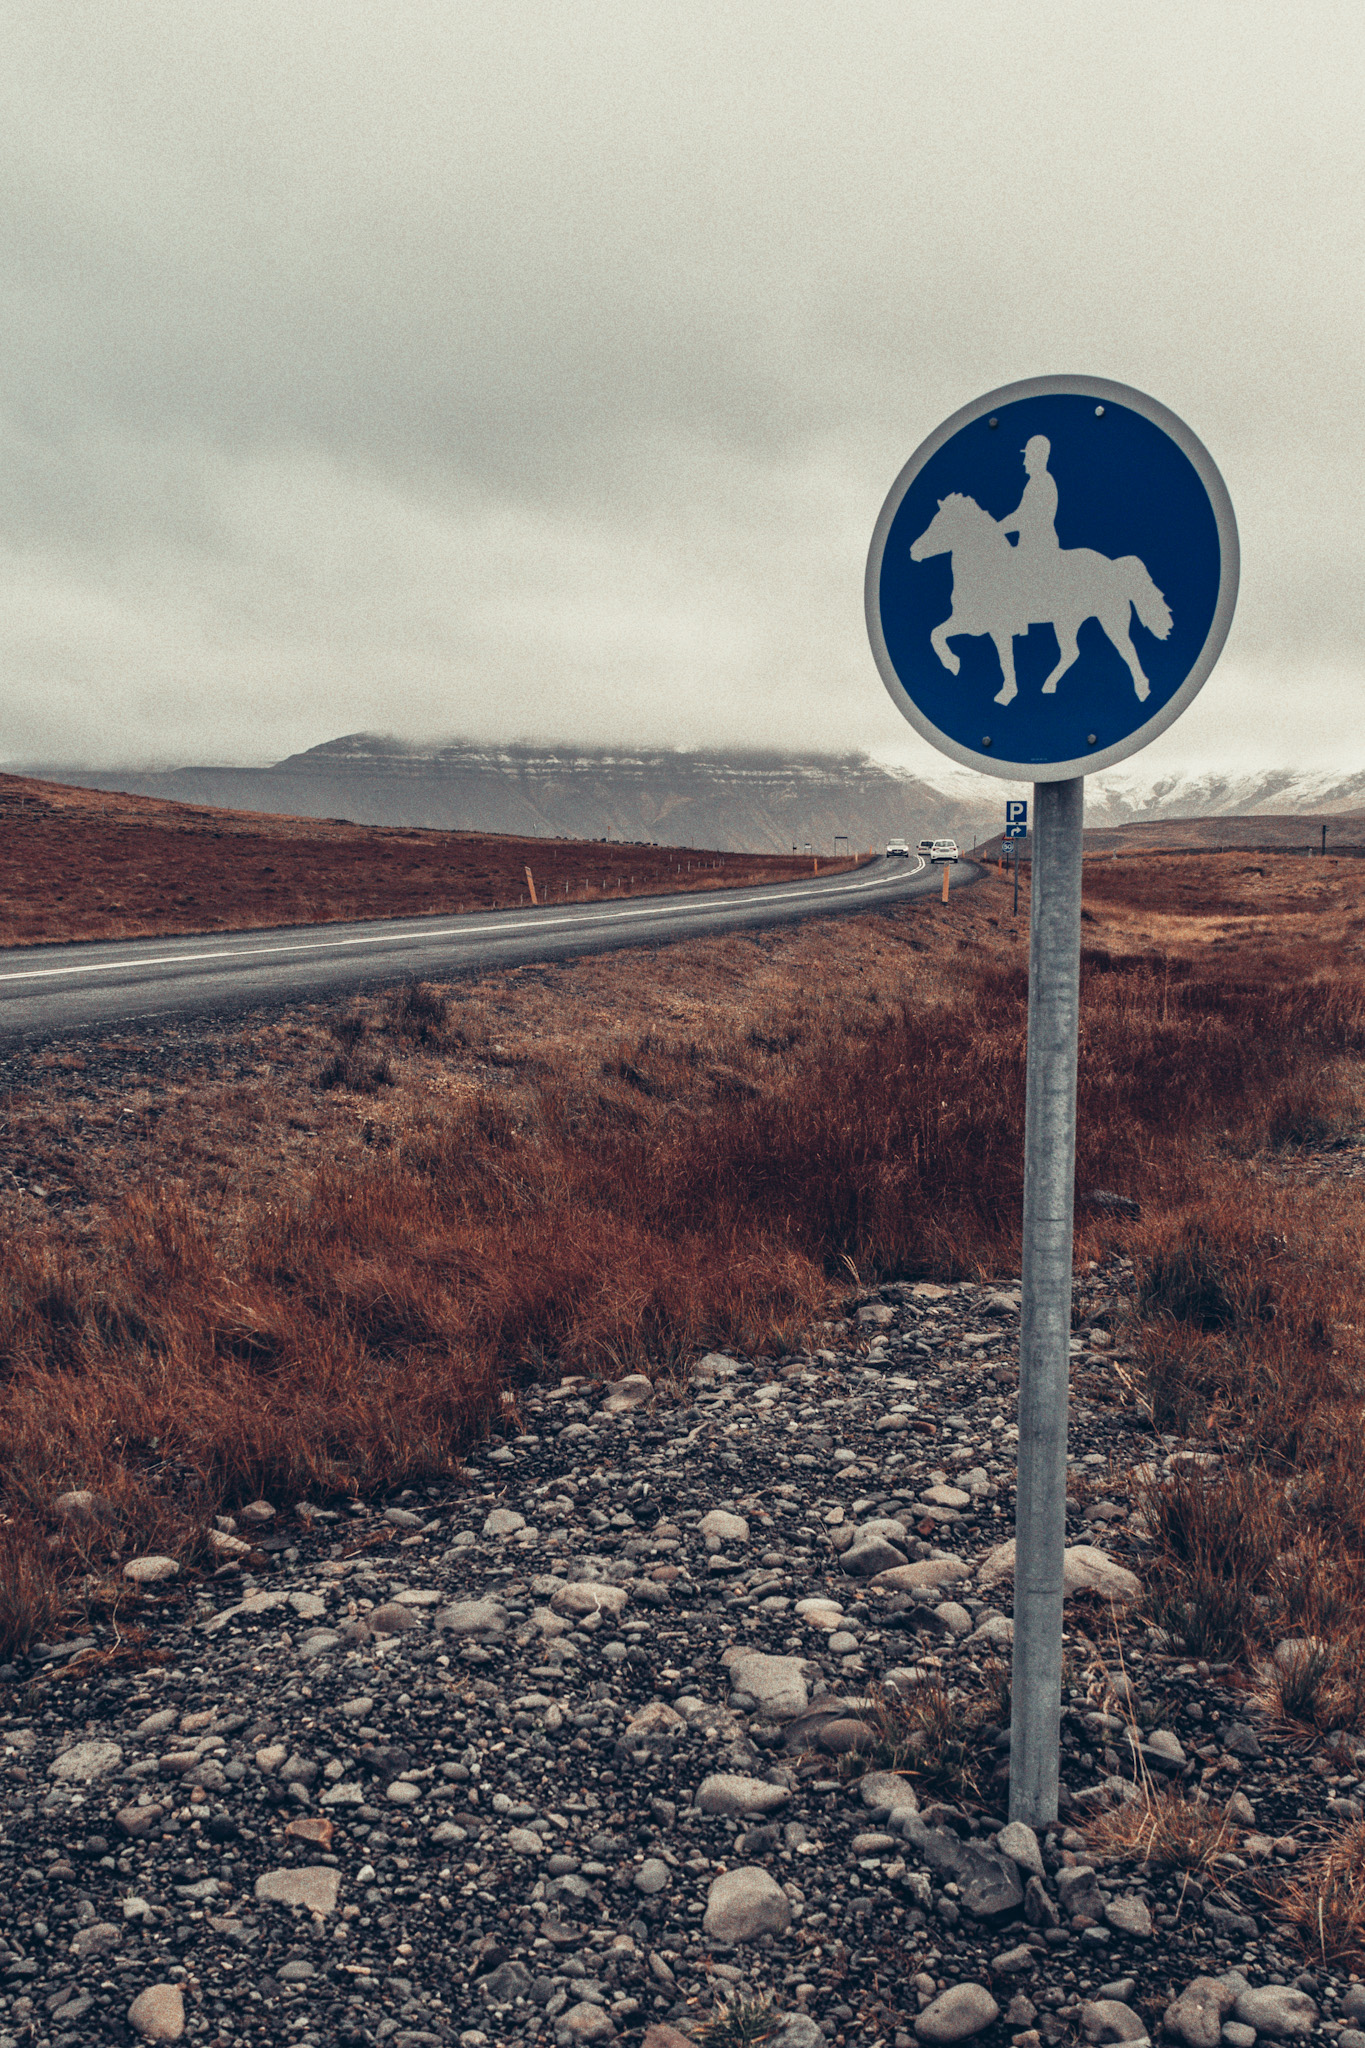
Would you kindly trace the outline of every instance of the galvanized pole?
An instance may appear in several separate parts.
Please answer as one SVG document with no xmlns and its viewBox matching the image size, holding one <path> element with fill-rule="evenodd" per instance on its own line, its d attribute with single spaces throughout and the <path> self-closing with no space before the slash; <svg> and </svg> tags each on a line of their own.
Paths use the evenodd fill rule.
<svg viewBox="0 0 1365 2048">
<path fill-rule="evenodd" d="M 1062 1652 L 1067 1422 L 1072 1269 L 1083 803 L 1083 779 L 1034 785 L 1023 1224 L 1018 1466 L 1009 1816 L 1036 1828 L 1056 1821 Z"/>
</svg>

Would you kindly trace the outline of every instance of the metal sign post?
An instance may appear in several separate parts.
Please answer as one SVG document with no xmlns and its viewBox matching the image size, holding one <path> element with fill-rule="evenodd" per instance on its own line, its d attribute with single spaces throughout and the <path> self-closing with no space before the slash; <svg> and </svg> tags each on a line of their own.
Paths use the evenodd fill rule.
<svg viewBox="0 0 1365 2048">
<path fill-rule="evenodd" d="M 1010 1816 L 1038 1828 L 1057 1819 L 1078 1033 L 1083 776 L 1130 757 L 1179 717 L 1209 676 L 1227 636 L 1237 595 L 1239 552 L 1233 508 L 1215 464 L 1191 429 L 1156 401 L 1123 385 L 1088 377 L 1042 377 L 986 394 L 937 427 L 903 469 L 878 516 L 866 572 L 866 615 L 874 657 L 892 700 L 919 732 L 950 758 L 1000 778 L 1034 783 L 1024 1187 Z M 1019 843 L 1027 828 L 1024 802 L 1007 805 L 1017 915 Z"/>
<path fill-rule="evenodd" d="M 1063 1587 L 1078 1045 L 1083 779 L 1036 784 L 1032 874 L 1023 1199 L 1022 1290 L 1010 1788 L 1010 1816 L 1034 1826 L 1056 1819 L 1063 1621 Z"/>
</svg>

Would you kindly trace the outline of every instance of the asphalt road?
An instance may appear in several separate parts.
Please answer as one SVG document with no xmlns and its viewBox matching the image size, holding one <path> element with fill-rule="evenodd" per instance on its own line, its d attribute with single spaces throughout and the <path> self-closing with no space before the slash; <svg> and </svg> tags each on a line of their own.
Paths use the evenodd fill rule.
<svg viewBox="0 0 1365 2048">
<path fill-rule="evenodd" d="M 939 892 L 941 874 L 915 855 L 910 861 L 882 859 L 851 873 L 744 889 L 466 915 L 292 927 L 194 937 L 91 943 L 0 951 L 0 1044 L 31 1043 L 62 1035 L 165 1017 L 220 1016 L 293 1001 L 341 997 L 415 977 L 446 979 L 464 973 L 791 922 L 808 917 L 863 911 Z M 953 887 L 967 886 L 981 871 L 968 863 L 953 869 Z"/>
</svg>

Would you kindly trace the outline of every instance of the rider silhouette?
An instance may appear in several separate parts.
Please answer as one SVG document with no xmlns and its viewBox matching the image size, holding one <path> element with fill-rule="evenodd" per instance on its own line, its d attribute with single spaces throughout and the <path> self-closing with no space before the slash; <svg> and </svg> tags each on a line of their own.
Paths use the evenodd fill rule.
<svg viewBox="0 0 1365 2048">
<path fill-rule="evenodd" d="M 1041 567 L 1049 555 L 1055 555 L 1059 549 L 1055 520 L 1058 504 L 1058 488 L 1047 467 L 1051 444 L 1045 436 L 1035 435 L 1028 440 L 1022 452 L 1028 479 L 1019 505 L 1014 514 L 1000 522 L 1000 530 L 1006 535 L 1018 535 L 1018 555 Z"/>
</svg>

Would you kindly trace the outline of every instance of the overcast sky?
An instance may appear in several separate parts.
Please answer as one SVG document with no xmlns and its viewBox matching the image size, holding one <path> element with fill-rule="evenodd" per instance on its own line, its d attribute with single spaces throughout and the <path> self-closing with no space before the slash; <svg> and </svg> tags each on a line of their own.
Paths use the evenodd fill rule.
<svg viewBox="0 0 1365 2048">
<path fill-rule="evenodd" d="M 886 697 L 865 642 L 861 578 L 873 521 L 896 472 L 937 420 L 989 386 L 1049 371 L 1082 370 L 1144 387 L 1188 419 L 1223 468 L 1242 527 L 1243 591 L 1227 652 L 1200 699 L 1145 764 L 1362 766 L 1365 410 L 1360 217 L 1364 16 L 1359 4 L 1184 0 L 861 0 L 857 6 L 794 0 L 537 0 L 315 0 L 30 0 L 9 12 L 0 89 L 0 590 L 0 760 L 78 764 L 267 760 L 358 728 L 422 737 L 850 748 L 930 763 Z"/>
</svg>

